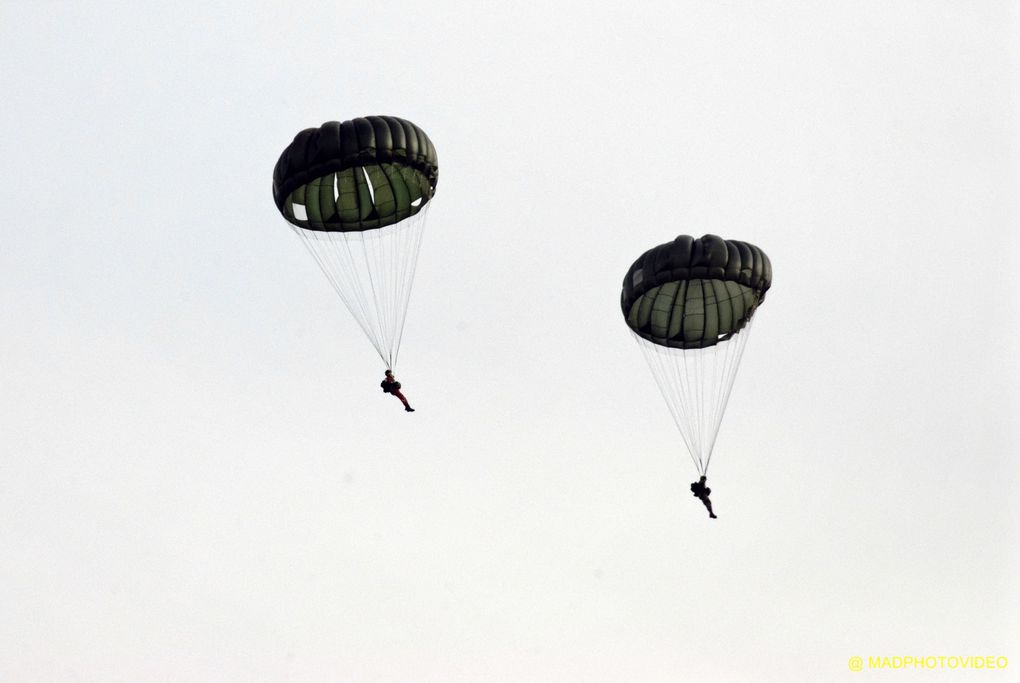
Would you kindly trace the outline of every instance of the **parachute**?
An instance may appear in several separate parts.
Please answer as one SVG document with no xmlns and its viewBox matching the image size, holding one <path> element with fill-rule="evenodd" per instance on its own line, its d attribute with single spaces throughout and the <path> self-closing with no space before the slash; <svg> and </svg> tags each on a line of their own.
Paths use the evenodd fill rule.
<svg viewBox="0 0 1020 683">
<path fill-rule="evenodd" d="M 672 241 L 648 250 L 633 263 L 625 276 L 620 300 L 624 319 L 644 355 L 699 474 L 706 476 L 716 438 L 755 314 L 772 282 L 771 262 L 761 249 L 749 243 L 708 235 L 697 239 L 683 234 Z"/>
<path fill-rule="evenodd" d="M 395 368 L 427 213 L 438 179 L 438 161 L 435 147 L 423 130 L 411 122 L 391 116 L 370 116 L 342 122 L 331 122 L 299 132 L 280 157 L 274 169 L 273 194 L 277 208 L 299 236 L 339 296 L 368 337 L 388 369 Z"/>
</svg>

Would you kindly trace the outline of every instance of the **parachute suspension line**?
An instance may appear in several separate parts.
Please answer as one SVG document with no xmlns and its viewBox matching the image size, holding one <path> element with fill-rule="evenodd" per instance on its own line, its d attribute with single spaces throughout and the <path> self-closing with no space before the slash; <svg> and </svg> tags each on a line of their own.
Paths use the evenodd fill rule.
<svg viewBox="0 0 1020 683">
<path fill-rule="evenodd" d="M 704 366 L 711 362 L 714 354 L 705 354 L 706 358 L 704 363 L 696 363 L 692 353 L 686 351 L 683 353 L 684 363 L 693 366 L 695 378 L 694 387 L 697 393 L 694 400 L 697 407 L 697 420 L 695 429 L 696 437 L 695 443 L 699 445 L 699 461 L 702 465 L 701 474 L 705 474 L 704 466 L 705 448 L 705 413 L 704 409 L 705 403 L 704 393 L 705 387 Z"/>
<path fill-rule="evenodd" d="M 374 230 L 361 234 L 367 246 L 375 246 L 376 248 L 366 248 L 362 253 L 375 308 L 378 313 L 378 323 L 380 330 L 380 340 L 392 339 L 393 322 L 396 316 L 404 313 L 397 311 L 395 291 L 398 287 L 394 270 L 390 265 L 393 259 L 391 255 L 397 245 L 388 240 L 371 241 L 376 237 Z M 372 205 L 376 204 L 376 188 L 367 168 L 363 166 L 359 168 L 363 175 Z M 394 349 L 392 345 L 383 345 L 386 349 L 386 354 L 379 353 L 388 369 L 392 369 L 394 361 Z M 386 179 L 386 184 L 391 185 L 382 166 L 375 166 L 377 179 Z"/>
<path fill-rule="evenodd" d="M 400 299 L 403 303 L 405 312 L 407 307 L 413 287 L 416 270 L 417 261 L 424 235 L 424 226 L 431 203 L 426 203 L 412 220 L 420 222 L 421 227 L 413 233 L 414 240 L 410 248 L 403 252 L 403 258 L 399 268 L 394 268 L 394 272 L 399 272 L 398 281 L 403 284 L 400 294 Z M 395 365 L 404 329 L 406 314 L 400 316 L 396 334 L 392 363 Z"/>
<path fill-rule="evenodd" d="M 395 368 L 420 246 L 423 234 L 428 203 L 417 214 L 395 224 L 378 229 L 342 232 L 313 231 L 292 226 L 331 284 L 372 344 L 388 369 Z"/>
<path fill-rule="evenodd" d="M 329 237 L 322 237 L 292 225 L 295 232 L 302 238 L 302 242 L 312 256 L 339 296 L 355 318 L 359 325 L 381 356 L 383 352 L 375 342 L 375 336 L 369 326 L 369 313 L 365 308 L 365 299 L 363 291 L 358 291 L 361 283 L 339 264 L 343 260 L 339 253 L 339 243 L 343 242 L 346 247 L 346 240 L 338 238 L 332 244 L 333 250 L 326 248 L 330 243 Z"/>
<path fill-rule="evenodd" d="M 721 388 L 716 397 L 716 404 L 713 411 L 717 418 L 708 447 L 707 456 L 705 463 L 706 472 L 711 459 L 722 418 L 725 412 L 735 379 L 737 371 L 753 325 L 753 316 L 746 324 L 744 328 L 724 344 L 727 348 L 724 354 L 723 370 L 717 376 L 722 377 Z"/>
<path fill-rule="evenodd" d="M 681 437 L 689 453 L 696 468 L 701 472 L 701 467 L 696 454 L 698 450 L 692 442 L 688 431 L 681 426 L 687 424 L 690 409 L 680 388 L 683 384 L 680 375 L 680 363 L 672 362 L 677 359 L 667 354 L 669 350 L 649 342 L 632 331 L 631 333 L 641 349 L 655 381 L 680 432 Z"/>
<path fill-rule="evenodd" d="M 377 315 L 375 321 L 379 332 L 377 349 L 388 369 L 391 369 L 392 357 L 392 351 L 385 348 L 383 330 L 387 329 L 387 311 L 385 307 L 380 301 L 375 282 L 375 274 L 377 270 L 370 261 L 369 252 L 375 252 L 379 249 L 372 249 L 372 237 L 361 234 L 364 246 L 360 251 L 365 267 L 363 272 L 367 274 L 368 283 Z M 369 186 L 371 193 L 371 182 Z"/>
<path fill-rule="evenodd" d="M 695 456 L 700 474 L 705 475 L 704 422 L 704 381 L 702 367 L 708 359 L 708 354 L 700 354 L 696 357 L 693 350 L 679 349 L 679 358 L 684 368 L 684 382 L 681 382 L 679 389 L 687 398 L 687 402 L 691 409 L 688 413 L 686 425 L 691 434 L 691 440 L 696 449 Z"/>
<path fill-rule="evenodd" d="M 331 264 L 333 271 L 342 273 L 343 280 L 347 284 L 346 291 L 353 293 L 358 308 L 365 316 L 365 329 L 376 350 L 385 362 L 385 349 L 382 343 L 383 329 L 380 319 L 382 313 L 373 305 L 374 293 L 373 275 L 370 267 L 360 268 L 359 259 L 363 258 L 368 246 L 362 234 L 358 233 L 349 236 L 345 233 L 341 241 L 332 241 L 328 243 L 332 249 L 325 250 L 334 256 Z M 345 249 L 342 253 L 338 247 L 342 244 Z"/>
<path fill-rule="evenodd" d="M 633 336 L 640 347 L 694 464 L 700 475 L 706 475 L 720 426 L 749 334 L 751 326 L 749 321 L 744 329 L 729 339 L 705 348 L 685 349 L 660 346 L 644 339 L 632 331 Z"/>
</svg>

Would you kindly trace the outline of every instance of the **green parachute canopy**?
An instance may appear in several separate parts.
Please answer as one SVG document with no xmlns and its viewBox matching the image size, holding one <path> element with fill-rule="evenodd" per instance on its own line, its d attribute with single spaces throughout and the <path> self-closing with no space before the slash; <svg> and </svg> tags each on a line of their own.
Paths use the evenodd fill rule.
<svg viewBox="0 0 1020 683">
<path fill-rule="evenodd" d="M 634 262 L 624 279 L 621 304 L 627 325 L 640 337 L 659 345 L 677 348 L 704 348 L 726 340 L 744 328 L 762 301 L 771 284 L 771 262 L 761 249 L 749 243 L 707 235 L 698 239 L 682 234 L 673 241 L 650 249 Z"/>
<path fill-rule="evenodd" d="M 299 132 L 282 153 L 273 172 L 273 194 L 276 207 L 298 235 L 389 369 L 395 368 L 426 217 L 438 181 L 438 160 L 434 145 L 422 129 L 410 122 L 393 116 L 370 116 L 342 122 L 334 121 Z"/>
<path fill-rule="evenodd" d="M 699 473 L 705 475 L 754 316 L 771 285 L 773 267 L 764 252 L 753 244 L 707 235 L 697 239 L 683 234 L 671 242 L 657 246 L 641 255 L 628 270 L 623 282 L 621 305 L 624 320 L 642 351 Z"/>
<path fill-rule="evenodd" d="M 331 122 L 299 132 L 281 155 L 274 170 L 273 189 L 275 204 L 290 223 L 305 229 L 321 231 L 362 231 L 391 225 L 418 213 L 434 194 L 438 178 L 438 158 L 432 142 L 421 128 L 406 120 L 390 116 L 370 116 L 342 122 Z"/>
</svg>

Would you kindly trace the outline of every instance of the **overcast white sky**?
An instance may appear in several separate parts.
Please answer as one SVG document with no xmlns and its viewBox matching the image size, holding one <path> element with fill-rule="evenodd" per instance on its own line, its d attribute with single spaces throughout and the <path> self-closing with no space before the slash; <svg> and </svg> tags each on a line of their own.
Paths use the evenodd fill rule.
<svg viewBox="0 0 1020 683">
<path fill-rule="evenodd" d="M 1009 672 L 971 672 L 973 680 L 1005 680 L 1020 671 L 1020 506 L 1018 502 L 1020 277 L 1020 13 L 1009 2 L 395 3 L 0 3 L 0 227 L 0 679 L 7 681 L 614 681 L 969 680 L 967 672 L 849 672 L 851 655 L 1011 656 Z M 424 127 L 438 148 L 441 169 L 400 356 L 400 380 L 419 412 L 410 415 L 378 390 L 379 359 L 271 201 L 271 168 L 296 131 L 325 121 L 379 113 L 403 116 Z M 643 250 L 679 235 L 712 233 L 761 245 L 774 262 L 774 286 L 760 312 L 711 462 L 716 521 L 685 490 L 696 473 L 617 306 L 624 271 Z"/>
</svg>

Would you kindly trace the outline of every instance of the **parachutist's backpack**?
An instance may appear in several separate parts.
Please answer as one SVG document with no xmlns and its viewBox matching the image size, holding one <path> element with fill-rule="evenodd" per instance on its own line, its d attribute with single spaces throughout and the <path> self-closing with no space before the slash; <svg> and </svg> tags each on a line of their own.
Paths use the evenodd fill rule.
<svg viewBox="0 0 1020 683">
<path fill-rule="evenodd" d="M 395 390 L 400 390 L 401 386 L 399 382 L 395 381 L 383 380 L 380 385 L 385 393 L 391 393 Z"/>
</svg>

